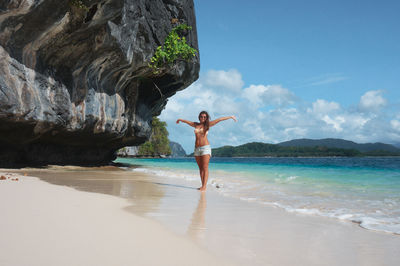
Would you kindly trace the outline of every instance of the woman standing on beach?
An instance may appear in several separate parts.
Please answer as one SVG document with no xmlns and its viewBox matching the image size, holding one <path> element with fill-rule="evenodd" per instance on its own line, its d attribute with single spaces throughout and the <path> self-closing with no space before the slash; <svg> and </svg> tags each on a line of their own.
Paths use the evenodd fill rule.
<svg viewBox="0 0 400 266">
<path fill-rule="evenodd" d="M 211 155 L 211 148 L 209 142 L 207 138 L 209 128 L 224 120 L 232 119 L 236 122 L 235 116 L 222 117 L 214 120 L 210 121 L 210 115 L 205 111 L 201 111 L 198 117 L 200 122 L 193 122 L 181 119 L 177 119 L 176 123 L 183 122 L 195 128 L 194 131 L 196 137 L 194 155 L 199 168 L 202 186 L 198 189 L 205 192 L 208 179 L 208 168 L 209 162 Z"/>
</svg>

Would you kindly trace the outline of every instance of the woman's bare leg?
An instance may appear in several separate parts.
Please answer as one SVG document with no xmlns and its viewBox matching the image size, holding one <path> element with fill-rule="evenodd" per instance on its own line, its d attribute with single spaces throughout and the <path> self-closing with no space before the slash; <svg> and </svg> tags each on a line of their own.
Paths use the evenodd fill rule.
<svg viewBox="0 0 400 266">
<path fill-rule="evenodd" d="M 206 191 L 208 178 L 209 174 L 208 165 L 209 165 L 210 155 L 203 155 L 205 156 L 201 156 L 201 162 L 202 176 L 202 186 L 200 189 L 200 191 Z"/>
<path fill-rule="evenodd" d="M 202 186 L 203 188 L 204 179 L 204 175 L 202 165 L 202 156 L 195 156 L 195 158 L 199 168 L 200 175 Z M 202 187 L 198 188 L 200 190 L 201 188 Z"/>
</svg>

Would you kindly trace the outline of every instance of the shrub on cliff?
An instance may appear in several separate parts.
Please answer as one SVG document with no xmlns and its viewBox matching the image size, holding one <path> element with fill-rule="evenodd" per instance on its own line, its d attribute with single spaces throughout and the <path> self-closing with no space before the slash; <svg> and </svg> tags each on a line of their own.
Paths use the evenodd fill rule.
<svg viewBox="0 0 400 266">
<path fill-rule="evenodd" d="M 172 29 L 166 38 L 163 46 L 158 46 L 154 55 L 150 60 L 149 67 L 153 69 L 155 73 L 159 72 L 161 68 L 168 66 L 172 64 L 178 60 L 189 60 L 197 54 L 197 50 L 193 48 L 186 43 L 186 38 L 181 35 L 185 32 L 193 28 L 185 24 L 180 24 Z"/>
</svg>

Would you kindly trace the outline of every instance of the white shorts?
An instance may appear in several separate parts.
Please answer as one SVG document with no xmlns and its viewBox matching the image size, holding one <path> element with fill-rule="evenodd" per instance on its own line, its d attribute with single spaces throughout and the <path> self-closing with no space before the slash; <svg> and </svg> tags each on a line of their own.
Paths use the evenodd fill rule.
<svg viewBox="0 0 400 266">
<path fill-rule="evenodd" d="M 204 145 L 206 146 L 195 147 L 194 152 L 194 156 L 197 156 L 210 155 L 211 158 L 211 146 L 209 145 Z"/>
</svg>

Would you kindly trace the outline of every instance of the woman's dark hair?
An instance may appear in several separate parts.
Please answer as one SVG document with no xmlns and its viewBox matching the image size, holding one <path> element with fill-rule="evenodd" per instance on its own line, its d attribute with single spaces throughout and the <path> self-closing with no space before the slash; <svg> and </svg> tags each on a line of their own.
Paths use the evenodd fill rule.
<svg viewBox="0 0 400 266">
<path fill-rule="evenodd" d="M 209 129 L 209 124 L 210 118 L 209 114 L 205 111 L 201 111 L 199 114 L 198 118 L 200 121 L 200 116 L 205 114 L 206 115 L 206 119 L 204 123 L 204 133 L 208 131 Z"/>
</svg>

